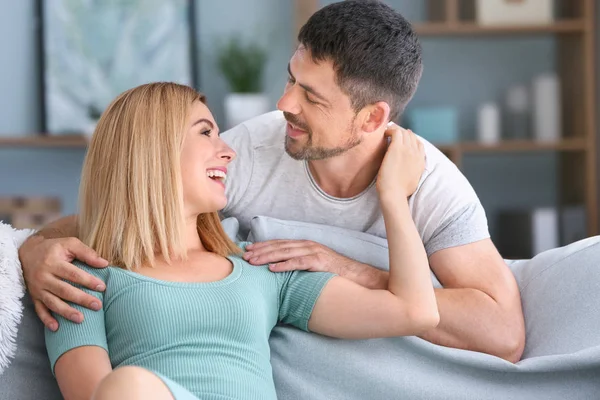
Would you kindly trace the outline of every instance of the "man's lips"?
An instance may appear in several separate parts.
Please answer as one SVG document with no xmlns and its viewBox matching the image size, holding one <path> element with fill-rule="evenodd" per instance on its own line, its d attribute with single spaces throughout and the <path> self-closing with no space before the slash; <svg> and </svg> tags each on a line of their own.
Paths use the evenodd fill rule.
<svg viewBox="0 0 600 400">
<path fill-rule="evenodd" d="M 286 127 L 287 135 L 292 138 L 296 138 L 306 134 L 308 133 L 304 130 L 300 129 L 294 125 L 288 122 L 287 126 Z"/>
</svg>

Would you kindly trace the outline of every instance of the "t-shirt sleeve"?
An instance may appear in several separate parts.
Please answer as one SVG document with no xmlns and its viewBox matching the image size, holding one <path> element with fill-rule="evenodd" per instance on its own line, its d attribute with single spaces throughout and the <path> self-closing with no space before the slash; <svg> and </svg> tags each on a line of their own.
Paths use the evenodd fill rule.
<svg viewBox="0 0 600 400">
<path fill-rule="evenodd" d="M 277 273 L 279 285 L 279 321 L 296 327 L 305 331 L 309 331 L 308 327 L 308 323 L 314 307 L 324 287 L 335 274 L 323 272 L 291 271 L 289 272 Z"/>
<path fill-rule="evenodd" d="M 423 241 L 428 257 L 440 250 L 468 244 L 485 239 L 490 237 L 486 215 L 479 199 L 470 183 L 452 162 L 446 159 L 442 159 L 428 171 L 418 189 L 411 198 L 414 221 Z"/>
<path fill-rule="evenodd" d="M 59 329 L 54 333 L 45 327 L 45 339 L 47 351 L 50 360 L 51 368 L 53 375 L 56 362 L 61 356 L 70 350 L 83 346 L 98 346 L 108 351 L 105 326 L 104 310 L 94 311 L 69 302 L 69 304 L 73 307 L 83 313 L 84 321 L 80 324 L 75 323 L 62 317 L 57 314 L 53 313 L 54 318 L 59 322 Z M 96 269 L 79 262 L 73 263 L 87 272 L 92 274 L 98 277 L 106 283 L 106 279 L 108 274 L 108 269 Z M 96 292 L 78 285 L 74 286 L 95 297 L 101 301 L 104 307 L 104 292 Z"/>
<path fill-rule="evenodd" d="M 226 189 L 226 196 L 228 200 L 226 207 L 220 212 L 222 218 L 229 217 L 229 210 L 233 209 L 243 198 L 249 185 L 254 165 L 254 155 L 252 139 L 249 131 L 245 124 L 241 124 L 223 133 L 221 137 L 236 153 L 236 157 L 228 166 Z"/>
</svg>

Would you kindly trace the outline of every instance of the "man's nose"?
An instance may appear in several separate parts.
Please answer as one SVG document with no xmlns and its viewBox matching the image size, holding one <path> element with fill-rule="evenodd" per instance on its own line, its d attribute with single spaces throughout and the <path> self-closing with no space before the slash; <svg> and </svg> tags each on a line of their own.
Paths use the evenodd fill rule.
<svg viewBox="0 0 600 400">
<path fill-rule="evenodd" d="M 277 103 L 277 108 L 282 111 L 290 113 L 296 115 L 301 113 L 301 108 L 296 98 L 297 94 L 297 90 L 293 85 L 284 93 Z"/>
</svg>

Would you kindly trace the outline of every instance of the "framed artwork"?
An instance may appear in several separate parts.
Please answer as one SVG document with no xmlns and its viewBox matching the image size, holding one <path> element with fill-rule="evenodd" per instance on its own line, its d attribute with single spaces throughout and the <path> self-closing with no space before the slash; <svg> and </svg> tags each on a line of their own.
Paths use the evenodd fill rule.
<svg viewBox="0 0 600 400">
<path fill-rule="evenodd" d="M 44 132 L 53 135 L 89 133 L 95 126 L 97 119 L 109 103 L 119 94 L 126 90 L 141 84 L 158 81 L 170 81 L 197 87 L 196 36 L 194 0 L 37 0 L 38 19 L 40 24 L 42 103 Z"/>
</svg>

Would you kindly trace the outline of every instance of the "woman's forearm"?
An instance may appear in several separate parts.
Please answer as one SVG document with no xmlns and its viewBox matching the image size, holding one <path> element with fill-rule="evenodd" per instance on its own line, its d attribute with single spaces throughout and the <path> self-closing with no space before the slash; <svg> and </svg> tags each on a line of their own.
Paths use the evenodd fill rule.
<svg viewBox="0 0 600 400">
<path fill-rule="evenodd" d="M 388 290 L 405 302 L 410 309 L 414 308 L 416 312 L 430 316 L 435 319 L 439 318 L 434 290 L 432 285 L 427 255 L 419 234 L 412 219 L 407 201 L 400 201 L 396 198 L 391 200 L 382 199 L 382 209 L 386 228 L 390 260 L 390 264 L 388 284 Z"/>
</svg>

